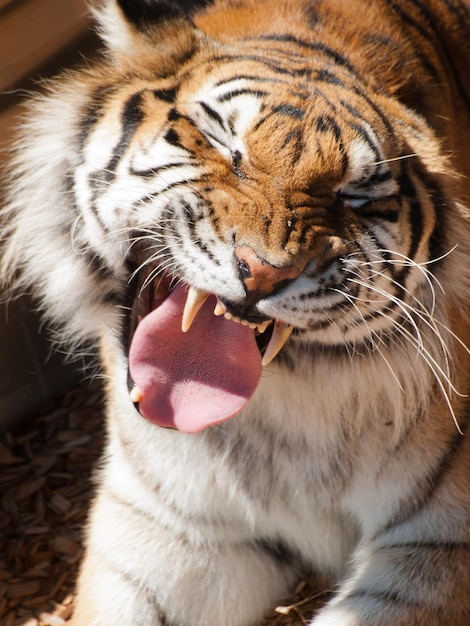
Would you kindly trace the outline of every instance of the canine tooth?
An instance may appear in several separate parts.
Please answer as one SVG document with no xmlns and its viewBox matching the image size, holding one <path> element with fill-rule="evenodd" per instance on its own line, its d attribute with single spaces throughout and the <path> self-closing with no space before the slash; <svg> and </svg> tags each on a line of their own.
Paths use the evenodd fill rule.
<svg viewBox="0 0 470 626">
<path fill-rule="evenodd" d="M 214 311 L 214 315 L 216 316 L 220 316 L 226 313 L 226 307 L 218 298 L 217 301 Z"/>
<path fill-rule="evenodd" d="M 265 366 L 269 364 L 277 355 L 284 345 L 290 336 L 293 330 L 293 326 L 284 323 L 277 320 L 274 323 L 274 329 L 268 345 L 262 359 L 262 365 Z"/>
<path fill-rule="evenodd" d="M 182 322 L 182 331 L 187 332 L 190 328 L 197 314 L 202 306 L 208 298 L 210 294 L 204 291 L 191 287 L 190 286 L 188 293 L 183 313 Z"/>
<path fill-rule="evenodd" d="M 140 403 L 143 397 L 142 392 L 138 386 L 134 385 L 130 392 L 130 398 L 133 403 L 136 404 Z"/>
<path fill-rule="evenodd" d="M 259 333 L 262 334 L 266 331 L 267 328 L 271 325 L 272 321 L 273 320 L 268 320 L 256 326 L 256 327 Z"/>
</svg>

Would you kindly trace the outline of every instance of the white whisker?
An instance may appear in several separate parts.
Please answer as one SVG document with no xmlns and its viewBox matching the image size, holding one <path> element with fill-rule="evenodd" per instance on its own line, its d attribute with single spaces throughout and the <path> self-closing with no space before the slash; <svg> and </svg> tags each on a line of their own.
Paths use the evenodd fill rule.
<svg viewBox="0 0 470 626">
<path fill-rule="evenodd" d="M 425 318 L 419 315 L 418 311 L 404 302 L 404 301 L 390 294 L 389 296 L 390 302 L 394 303 L 402 312 L 413 328 L 415 334 L 408 332 L 410 338 L 412 338 L 420 353 L 426 353 L 432 360 L 434 364 L 448 383 L 450 389 L 458 395 L 461 395 L 452 384 L 450 378 L 450 371 L 447 358 L 447 348 L 442 350 L 447 371 L 444 370 L 431 355 L 424 345 L 422 334 L 415 319 L 413 317 L 413 313 L 419 316 L 424 322 Z M 396 320 L 389 315 L 385 314 L 384 310 L 377 310 L 378 313 L 387 317 L 387 319 L 393 320 L 395 327 L 399 326 Z M 377 290 L 380 295 L 388 295 L 384 291 L 373 286 L 372 289 Z M 439 336 L 435 328 L 426 321 L 432 331 Z M 446 345 L 442 339 L 441 348 Z M 349 279 L 353 282 L 357 282 L 356 279 Z"/>
<path fill-rule="evenodd" d="M 442 369 L 428 350 L 424 349 L 425 350 L 420 350 L 420 354 L 428 366 L 434 377 L 434 379 L 438 385 L 454 422 L 459 433 L 463 434 L 455 413 L 450 396 L 451 391 L 452 392 L 461 397 L 466 397 L 465 395 L 458 392 L 452 383 L 449 377 Z M 394 328 L 397 331 L 413 343 L 415 339 L 414 335 L 408 331 L 400 324 L 395 324 Z M 382 311 L 378 312 L 385 317 L 389 317 Z M 443 377 L 448 386 L 447 390 L 442 379 Z"/>
<path fill-rule="evenodd" d="M 377 332 L 373 330 L 367 322 L 362 313 L 354 301 L 355 297 L 340 290 L 335 289 L 333 290 L 339 293 L 347 299 L 355 309 L 369 333 L 369 338 L 375 353 L 379 354 L 398 386 L 401 392 L 404 393 L 404 388 L 396 373 L 390 363 L 381 350 L 381 345 L 383 345 L 383 339 Z"/>
<path fill-rule="evenodd" d="M 418 157 L 418 153 L 412 153 L 410 154 L 404 155 L 397 157 L 382 160 L 374 162 L 375 166 L 379 165 L 398 161 L 411 158 Z"/>
</svg>

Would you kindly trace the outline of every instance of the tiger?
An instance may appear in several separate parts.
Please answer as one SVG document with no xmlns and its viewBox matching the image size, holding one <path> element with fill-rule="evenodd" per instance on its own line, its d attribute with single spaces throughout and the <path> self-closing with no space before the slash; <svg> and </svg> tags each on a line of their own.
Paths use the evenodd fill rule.
<svg viewBox="0 0 470 626">
<path fill-rule="evenodd" d="M 331 598 L 311 617 L 310 626 L 462 626 L 470 624 L 470 445 L 468 432 L 470 380 L 470 233 L 469 210 L 470 140 L 470 2 L 464 0 L 106 0 L 91 7 L 103 47 L 94 59 L 61 74 L 30 100 L 5 179 L 7 198 L 2 214 L 2 281 L 9 294 L 29 292 L 73 357 L 89 345 L 98 348 L 105 386 L 107 442 L 97 473 L 72 626 L 259 626 L 273 607 L 305 577 L 319 574 L 335 582 Z"/>
</svg>

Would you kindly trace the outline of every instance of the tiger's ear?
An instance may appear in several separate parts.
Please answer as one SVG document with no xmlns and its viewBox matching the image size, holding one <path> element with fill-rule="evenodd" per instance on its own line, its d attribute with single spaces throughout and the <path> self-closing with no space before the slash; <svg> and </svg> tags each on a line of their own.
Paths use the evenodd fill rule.
<svg viewBox="0 0 470 626">
<path fill-rule="evenodd" d="M 160 68 L 162 73 L 169 73 L 178 63 L 179 59 L 184 58 L 197 44 L 197 30 L 189 18 L 193 13 L 209 4 L 210 0 L 106 0 L 92 11 L 98 24 L 98 31 L 114 61 L 120 66 L 132 68 L 137 58 L 142 69 L 147 66 L 151 69 Z"/>
<path fill-rule="evenodd" d="M 123 13 L 129 22 L 133 24 L 140 30 L 144 30 L 153 24 L 156 24 L 164 20 L 182 16 L 189 17 L 197 10 L 203 8 L 210 3 L 210 0 L 116 0 Z"/>
</svg>

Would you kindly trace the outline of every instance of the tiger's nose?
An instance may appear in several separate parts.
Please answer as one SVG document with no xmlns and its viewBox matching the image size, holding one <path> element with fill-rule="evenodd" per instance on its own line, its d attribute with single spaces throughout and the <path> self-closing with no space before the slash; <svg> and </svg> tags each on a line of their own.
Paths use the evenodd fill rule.
<svg viewBox="0 0 470 626">
<path fill-rule="evenodd" d="M 276 292 L 288 281 L 292 280 L 301 274 L 301 269 L 295 265 L 276 267 L 260 257 L 251 247 L 244 245 L 236 248 L 235 253 L 238 265 L 239 275 L 244 284 L 248 294 L 256 294 L 260 297 Z"/>
</svg>

